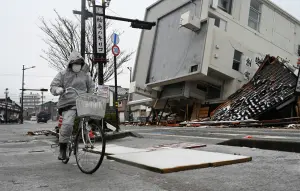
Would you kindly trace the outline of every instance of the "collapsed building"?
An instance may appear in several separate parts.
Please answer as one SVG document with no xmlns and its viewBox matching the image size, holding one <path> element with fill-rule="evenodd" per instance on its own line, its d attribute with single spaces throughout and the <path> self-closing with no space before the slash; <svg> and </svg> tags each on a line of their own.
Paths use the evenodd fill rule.
<svg viewBox="0 0 300 191">
<path fill-rule="evenodd" d="M 131 83 L 129 101 L 132 111 L 153 109 L 162 110 L 172 113 L 177 113 L 182 116 L 182 120 L 196 119 L 200 117 L 211 117 L 215 120 L 256 118 L 275 106 L 279 107 L 282 102 L 292 98 L 290 85 L 294 86 L 295 76 L 289 76 L 288 82 L 283 80 L 282 85 L 270 82 L 256 74 L 257 70 L 269 72 L 279 72 L 281 66 L 269 64 L 262 64 L 263 68 L 259 68 L 255 61 L 264 59 L 266 55 L 278 56 L 290 62 L 284 64 L 293 71 L 298 57 L 297 53 L 300 46 L 300 21 L 273 3 L 269 0 L 245 0 L 241 1 L 227 0 L 159 0 L 145 10 L 145 21 L 156 22 L 156 26 L 151 30 L 142 30 L 140 39 Z M 257 98 L 271 94 L 264 92 L 260 92 L 264 87 L 270 85 L 279 91 L 286 92 L 286 94 L 277 95 L 272 99 L 265 99 L 261 104 Z M 244 108 L 248 102 L 251 106 L 248 110 L 244 109 L 245 113 L 241 113 L 237 115 L 229 114 L 235 111 L 231 108 Z M 246 101 L 246 92 L 250 94 L 250 87 L 255 91 L 256 97 Z M 230 112 L 223 107 L 215 108 L 224 103 L 230 105 Z M 236 93 L 241 87 L 244 94 Z M 223 118 L 222 112 L 229 116 Z M 196 113 L 197 108 L 202 115 Z M 237 98 L 242 100 L 236 103 Z M 273 80 L 280 80 L 278 77 Z M 141 108 L 145 106 L 149 108 Z"/>
<path fill-rule="evenodd" d="M 264 119 L 269 118 L 269 119 L 298 116 L 296 114 L 298 110 L 296 105 L 297 101 L 295 94 L 295 88 L 297 80 L 297 76 L 285 64 L 274 57 L 266 56 L 251 81 L 246 84 L 234 94 L 230 96 L 226 102 L 218 107 L 213 113 L 211 120 L 220 121 L 239 121 L 251 119 Z M 283 113 L 279 112 L 283 110 L 285 111 Z"/>
</svg>

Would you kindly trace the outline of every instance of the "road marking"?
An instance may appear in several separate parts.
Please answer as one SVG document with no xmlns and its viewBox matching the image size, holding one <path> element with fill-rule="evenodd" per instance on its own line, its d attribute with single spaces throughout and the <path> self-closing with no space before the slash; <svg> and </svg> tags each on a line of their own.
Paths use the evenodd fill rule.
<svg viewBox="0 0 300 191">
<path fill-rule="evenodd" d="M 298 139 L 300 139 L 296 137 L 292 137 L 278 136 L 265 136 L 255 135 L 255 137 L 263 138 L 270 139 L 296 139 L 294 138 Z"/>
<path fill-rule="evenodd" d="M 142 135 L 146 135 L 161 136 L 174 137 L 189 138 L 205 139 L 218 140 L 228 140 L 230 139 L 220 138 L 204 137 L 196 136 L 192 136 L 176 135 L 169 135 L 163 134 L 147 133 L 138 133 Z"/>
<path fill-rule="evenodd" d="M 160 130 L 170 130 L 175 129 L 173 130 L 178 129 L 182 129 L 182 127 L 174 127 L 170 128 L 166 127 L 168 128 L 154 128 L 140 129 L 125 129 L 129 131 L 131 130 L 138 131 L 145 131 Z M 183 130 L 185 130 L 184 128 Z"/>
<path fill-rule="evenodd" d="M 236 134 L 222 133 L 213 133 L 209 132 L 208 134 L 213 135 L 222 135 L 235 136 L 242 136 L 246 134 Z"/>
<path fill-rule="evenodd" d="M 164 134 L 152 133 L 138 133 L 142 135 L 159 136 L 173 137 L 188 138 L 204 139 L 213 140 L 230 140 L 230 138 L 223 138 L 209 137 L 193 136 L 177 135 Z M 298 137 L 294 137 L 278 136 L 274 136 L 254 135 L 250 135 L 254 138 L 258 138 L 273 139 L 299 139 Z M 230 135 L 228 134 L 222 134 L 225 135 Z M 233 133 L 232 135 L 234 135 Z M 240 133 L 239 135 L 241 135 Z M 221 133 L 220 134 L 221 136 Z"/>
</svg>

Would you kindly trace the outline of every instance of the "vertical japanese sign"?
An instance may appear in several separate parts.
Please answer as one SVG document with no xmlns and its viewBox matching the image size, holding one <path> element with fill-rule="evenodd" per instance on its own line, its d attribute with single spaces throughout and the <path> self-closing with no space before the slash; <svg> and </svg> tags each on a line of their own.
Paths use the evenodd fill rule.
<svg viewBox="0 0 300 191">
<path fill-rule="evenodd" d="M 101 16 L 97 15 L 96 18 L 96 38 L 97 36 L 96 45 L 97 53 L 99 54 L 103 54 L 105 53 L 105 49 L 104 34 L 104 21 L 105 23 L 103 16 Z M 103 14 L 103 8 L 98 6 L 96 8 L 96 13 L 99 14 Z"/>
<path fill-rule="evenodd" d="M 248 57 L 246 57 L 245 59 L 245 63 L 244 78 L 245 80 L 249 81 L 252 76 L 251 70 L 252 66 L 252 59 L 251 59 Z"/>
</svg>

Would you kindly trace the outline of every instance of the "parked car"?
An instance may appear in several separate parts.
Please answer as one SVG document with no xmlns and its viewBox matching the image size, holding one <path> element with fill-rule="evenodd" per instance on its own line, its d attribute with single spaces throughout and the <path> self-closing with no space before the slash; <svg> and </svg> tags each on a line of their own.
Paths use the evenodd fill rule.
<svg viewBox="0 0 300 191">
<path fill-rule="evenodd" d="M 37 119 L 37 117 L 36 116 L 32 116 L 30 119 L 30 121 L 36 121 Z"/>
<path fill-rule="evenodd" d="M 42 122 L 47 123 L 47 122 L 50 118 L 50 114 L 44 111 L 40 111 L 42 112 L 38 113 L 37 118 L 37 123 Z"/>
</svg>

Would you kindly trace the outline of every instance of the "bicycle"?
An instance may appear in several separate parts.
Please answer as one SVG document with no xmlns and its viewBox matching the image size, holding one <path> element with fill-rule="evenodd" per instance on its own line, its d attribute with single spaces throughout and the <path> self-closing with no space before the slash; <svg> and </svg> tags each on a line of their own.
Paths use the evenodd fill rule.
<svg viewBox="0 0 300 191">
<path fill-rule="evenodd" d="M 85 93 L 80 95 L 75 88 L 70 87 L 66 89 L 64 95 L 71 89 L 75 91 L 77 95 L 76 104 L 76 114 L 78 118 L 79 116 L 78 130 L 75 136 L 71 135 L 69 142 L 67 145 L 67 158 L 61 161 L 65 164 L 67 164 L 73 152 L 75 156 L 77 165 L 82 172 L 87 174 L 91 174 L 95 172 L 100 166 L 104 158 L 105 152 L 106 143 L 105 136 L 103 128 L 104 126 L 104 122 L 103 118 L 105 113 L 106 101 L 107 98 L 95 94 Z M 87 156 L 87 154 L 95 154 L 91 157 L 97 160 L 94 164 L 95 165 L 91 165 L 91 159 L 82 164 L 82 157 Z M 89 164 L 92 167 L 88 168 Z M 85 154 L 80 153 L 81 151 Z M 101 144 L 98 146 L 97 144 Z"/>
</svg>

